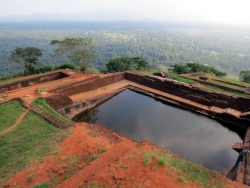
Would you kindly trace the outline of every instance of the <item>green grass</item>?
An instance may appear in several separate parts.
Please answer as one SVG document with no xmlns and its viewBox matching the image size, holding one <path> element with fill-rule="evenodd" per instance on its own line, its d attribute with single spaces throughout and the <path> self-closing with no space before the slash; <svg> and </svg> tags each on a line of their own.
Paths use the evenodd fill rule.
<svg viewBox="0 0 250 188">
<path fill-rule="evenodd" d="M 206 86 L 204 87 L 212 91 L 214 91 L 228 94 L 233 95 L 240 97 L 250 98 L 250 95 L 240 93 L 236 92 L 229 91 L 213 86 L 202 84 L 200 84 Z M 176 75 L 170 74 L 170 78 L 177 81 L 182 82 L 189 84 L 197 83 L 195 81 L 188 79 L 180 77 Z M 221 81 L 220 83 L 222 83 Z M 232 86 L 231 84 L 230 86 Z"/>
<path fill-rule="evenodd" d="M 214 87 L 216 86 L 204 85 L 207 89 L 218 92 L 229 94 L 234 95 L 240 97 L 250 98 L 250 95 L 240 93 L 228 91 L 220 88 Z"/>
<path fill-rule="evenodd" d="M 36 174 L 31 174 L 33 175 L 30 175 L 27 179 L 28 182 L 31 182 L 34 178 Z"/>
<path fill-rule="evenodd" d="M 179 76 L 171 74 L 169 75 L 170 77 L 170 79 L 175 80 L 179 82 L 187 83 L 188 84 L 192 84 L 197 82 L 194 81 L 189 79 L 183 78 Z"/>
<path fill-rule="evenodd" d="M 59 144 L 71 133 L 70 130 L 62 130 L 55 127 L 51 124 L 39 116 L 32 112 L 29 112 L 24 118 L 22 122 L 14 129 L 2 136 L 0 140 L 0 187 L 14 174 L 23 169 L 35 161 L 39 161 L 42 162 L 45 156 L 49 155 L 49 153 L 57 149 Z"/>
<path fill-rule="evenodd" d="M 47 181 L 43 181 L 45 182 L 35 184 L 35 185 L 31 187 L 33 188 L 49 188 L 49 182 Z"/>
<path fill-rule="evenodd" d="M 179 176 L 178 181 L 182 183 L 193 182 L 194 182 L 198 185 L 200 185 L 206 187 L 224 187 L 223 185 L 223 181 L 222 177 L 213 172 L 207 170 L 198 165 L 191 163 L 179 158 L 174 157 L 173 155 L 162 150 L 158 149 L 153 149 L 144 153 L 143 158 L 144 165 L 146 166 L 151 163 L 151 159 L 154 158 L 157 160 L 159 166 L 163 166 L 167 165 L 171 168 L 171 172 L 176 171 L 177 172 Z"/>
<path fill-rule="evenodd" d="M 101 148 L 101 153 L 103 153 L 107 151 L 108 149 L 107 148 L 103 148 L 102 150 Z"/>
<path fill-rule="evenodd" d="M 187 183 L 186 182 L 185 178 L 181 176 L 179 178 L 178 176 L 178 181 L 183 184 Z"/>
<path fill-rule="evenodd" d="M 230 88 L 237 89 L 238 90 L 245 91 L 245 87 L 241 86 L 243 87 L 235 85 L 234 85 L 227 83 L 215 80 L 211 80 L 210 82 L 218 85 L 224 86 Z"/>
<path fill-rule="evenodd" d="M 18 118 L 25 110 L 25 109 L 22 105 L 20 101 L 15 100 L 0 104 L 0 132 L 7 128 L 15 123 Z"/>
<path fill-rule="evenodd" d="M 91 162 L 97 159 L 100 155 L 101 154 L 94 154 L 88 158 L 87 162 Z"/>
<path fill-rule="evenodd" d="M 19 80 L 16 78 L 11 78 L 6 80 L 1 80 L 0 82 L 0 86 L 7 84 L 10 84 L 15 82 Z"/>
<path fill-rule="evenodd" d="M 95 183 L 90 186 L 86 186 L 83 188 L 106 188 L 110 186 L 101 186 Z"/>
<path fill-rule="evenodd" d="M 239 79 L 234 77 L 236 79 L 232 79 L 230 76 L 230 78 L 226 77 L 218 77 L 205 73 L 207 74 L 201 75 L 201 76 L 206 77 L 210 78 L 214 80 L 227 82 L 237 84 L 242 85 L 242 87 L 250 87 L 250 84 L 240 81 Z M 185 76 L 189 76 L 187 77 L 198 79 L 200 76 L 193 76 L 192 77 L 192 73 L 188 74 L 185 74 Z"/>
<path fill-rule="evenodd" d="M 48 104 L 46 102 L 44 98 L 40 97 L 41 98 L 38 98 L 32 102 L 34 104 L 40 108 L 44 111 L 60 120 L 68 125 L 72 125 L 74 123 L 72 122 L 68 119 L 64 117 L 58 113 Z"/>
</svg>

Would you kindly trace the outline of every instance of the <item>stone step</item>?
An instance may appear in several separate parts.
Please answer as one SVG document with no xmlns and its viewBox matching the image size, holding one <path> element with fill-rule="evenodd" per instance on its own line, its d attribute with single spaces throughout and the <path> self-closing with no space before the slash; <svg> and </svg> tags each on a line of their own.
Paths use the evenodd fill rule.
<svg viewBox="0 0 250 188">
<path fill-rule="evenodd" d="M 72 176 L 68 179 L 62 182 L 56 186 L 57 188 L 74 187 L 78 187 L 94 180 L 95 176 L 96 175 L 104 168 L 111 165 L 112 164 L 117 162 L 120 158 L 124 156 L 130 151 L 136 148 L 137 143 L 130 140 L 124 137 L 121 141 L 112 147 L 107 151 L 104 153 L 94 161 L 90 163 L 90 164 L 86 166 L 76 174 Z"/>
</svg>

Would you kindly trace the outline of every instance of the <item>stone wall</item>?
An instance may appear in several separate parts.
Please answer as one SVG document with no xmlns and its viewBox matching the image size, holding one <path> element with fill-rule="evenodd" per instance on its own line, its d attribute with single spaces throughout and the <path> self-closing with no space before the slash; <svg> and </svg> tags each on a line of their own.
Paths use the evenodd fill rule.
<svg viewBox="0 0 250 188">
<path fill-rule="evenodd" d="M 192 80 L 196 82 L 200 82 L 198 83 L 209 85 L 215 87 L 220 88 L 227 91 L 240 93 L 244 94 L 248 94 L 244 91 L 246 90 L 241 90 L 233 88 L 231 88 L 221 85 L 207 81 L 199 79 L 192 78 L 181 75 L 179 76 L 181 77 Z M 230 84 L 232 85 L 236 85 L 234 84 L 229 83 L 227 82 L 223 82 L 226 83 Z"/>
<path fill-rule="evenodd" d="M 73 119 L 73 121 L 77 121 L 79 115 L 84 111 L 88 109 L 92 108 L 105 102 L 111 98 L 115 95 L 122 91 L 123 89 L 117 91 L 116 92 L 102 95 L 87 101 L 80 101 L 67 106 L 58 110 L 57 110 L 60 114 L 69 119 Z"/>
<path fill-rule="evenodd" d="M 127 71 L 125 75 L 125 79 L 139 84 L 171 94 L 186 99 L 191 100 L 198 103 L 209 106 L 216 106 L 222 108 L 231 108 L 242 111 L 249 111 L 250 109 L 250 99 L 246 98 L 233 96 L 216 92 L 210 91 L 206 89 L 199 88 L 193 87 L 190 85 L 177 82 L 169 80 L 161 80 L 156 78 L 143 75 Z"/>
<path fill-rule="evenodd" d="M 47 74 L 45 75 L 32 78 L 23 80 L 18 82 L 13 82 L 15 83 L 8 84 L 1 86 L 0 87 L 0 93 L 8 92 L 9 91 L 19 89 L 21 88 L 30 86 L 38 84 L 55 80 L 63 78 L 69 76 L 61 72 L 55 72 L 57 73 Z"/>
<path fill-rule="evenodd" d="M 59 89 L 51 90 L 51 92 L 56 93 L 62 93 L 69 96 L 72 95 L 77 94 L 82 92 L 86 92 L 97 89 L 101 87 L 105 87 L 106 86 L 120 81 L 124 79 L 125 79 L 125 73 L 123 72 L 119 73 L 108 74 L 101 78 L 102 77 L 96 77 L 96 79 L 88 81 L 82 81 L 68 85 L 64 87 Z"/>
</svg>

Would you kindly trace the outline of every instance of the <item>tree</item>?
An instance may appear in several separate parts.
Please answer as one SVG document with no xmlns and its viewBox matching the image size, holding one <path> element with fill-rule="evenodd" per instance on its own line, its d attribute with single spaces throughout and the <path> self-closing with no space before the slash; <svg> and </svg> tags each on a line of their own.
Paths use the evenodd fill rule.
<svg viewBox="0 0 250 188">
<path fill-rule="evenodd" d="M 53 54 L 61 56 L 62 55 L 67 55 L 69 59 L 83 67 L 84 73 L 86 73 L 89 65 L 92 60 L 96 57 L 95 46 L 92 41 L 92 38 L 84 38 L 78 37 L 80 38 L 66 38 L 63 40 L 52 40 L 50 43 L 50 45 L 58 45 L 58 47 Z"/>
<path fill-rule="evenodd" d="M 19 47 L 15 47 L 17 48 L 13 51 L 11 53 L 9 57 L 8 62 L 13 62 L 22 64 L 24 67 L 24 73 L 26 74 L 31 72 L 31 70 L 34 70 L 34 65 L 36 65 L 40 62 L 39 61 L 38 57 L 42 56 L 43 53 L 42 52 L 39 48 L 33 47 L 25 47 L 21 48 Z"/>
<path fill-rule="evenodd" d="M 175 64 L 175 65 L 170 66 L 173 67 L 172 72 L 173 72 L 177 74 L 185 74 L 190 72 L 190 68 L 186 65 L 179 64 Z"/>
<path fill-rule="evenodd" d="M 241 71 L 239 75 L 240 80 L 247 83 L 250 83 L 250 71 Z"/>
<path fill-rule="evenodd" d="M 109 61 L 110 62 L 106 64 L 108 71 L 109 72 L 121 72 L 126 70 L 126 58 L 122 57 L 124 58 L 116 58 Z"/>
<path fill-rule="evenodd" d="M 106 64 L 108 71 L 109 72 L 119 72 L 129 70 L 136 70 L 149 69 L 151 68 L 147 61 L 140 57 L 136 57 L 132 58 L 128 57 L 119 57 L 121 58 L 116 58 L 109 61 L 110 62 Z"/>
</svg>

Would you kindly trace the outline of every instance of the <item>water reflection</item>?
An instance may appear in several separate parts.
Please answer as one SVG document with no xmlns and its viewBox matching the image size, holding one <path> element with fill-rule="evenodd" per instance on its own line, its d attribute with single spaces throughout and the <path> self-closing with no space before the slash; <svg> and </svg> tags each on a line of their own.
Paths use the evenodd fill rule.
<svg viewBox="0 0 250 188">
<path fill-rule="evenodd" d="M 142 95 L 130 90 L 126 90 L 104 103 L 97 107 L 78 115 L 75 119 L 75 121 L 82 121 L 90 123 L 97 123 L 105 126 L 113 130 L 123 134 L 137 141 L 145 139 L 157 144 L 166 149 L 183 158 L 198 164 L 200 164 L 212 170 L 215 170 L 223 174 L 227 173 L 234 164 L 239 154 L 230 148 L 234 142 L 241 142 L 245 131 L 229 124 L 219 122 L 205 116 L 176 107 L 162 101 L 156 100 L 148 96 Z"/>
</svg>

